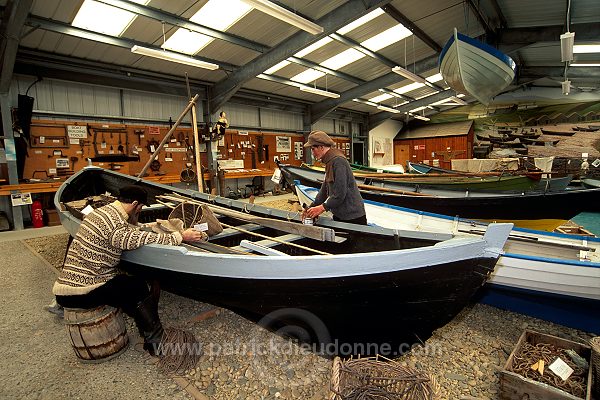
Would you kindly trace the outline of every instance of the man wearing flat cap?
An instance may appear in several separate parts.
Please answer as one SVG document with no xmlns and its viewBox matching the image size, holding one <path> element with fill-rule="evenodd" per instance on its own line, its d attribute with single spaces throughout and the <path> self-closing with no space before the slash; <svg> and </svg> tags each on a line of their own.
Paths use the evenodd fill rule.
<svg viewBox="0 0 600 400">
<path fill-rule="evenodd" d="M 124 312 L 133 317 L 144 340 L 144 348 L 152 354 L 164 333 L 158 314 L 158 298 L 152 295 L 146 281 L 138 277 L 125 274 L 118 268 L 122 251 L 133 250 L 148 244 L 179 245 L 183 241 L 195 242 L 202 240 L 202 233 L 193 229 L 170 233 L 158 233 L 141 230 L 137 223 L 138 216 L 144 204 L 148 205 L 148 192 L 136 184 L 120 188 L 117 201 L 96 209 L 85 216 L 74 239 L 69 246 L 62 270 L 53 288 L 57 303 L 64 307 L 90 309 L 105 305 L 122 308 Z"/>
<path fill-rule="evenodd" d="M 313 131 L 309 135 L 304 147 L 310 147 L 313 157 L 325 164 L 325 178 L 319 191 L 314 201 L 304 213 L 306 217 L 314 218 L 326 211 L 332 211 L 334 220 L 344 222 L 366 225 L 367 221 L 364 203 L 359 191 L 350 166 L 343 152 L 336 148 L 332 148 L 334 141 L 323 131 Z"/>
</svg>

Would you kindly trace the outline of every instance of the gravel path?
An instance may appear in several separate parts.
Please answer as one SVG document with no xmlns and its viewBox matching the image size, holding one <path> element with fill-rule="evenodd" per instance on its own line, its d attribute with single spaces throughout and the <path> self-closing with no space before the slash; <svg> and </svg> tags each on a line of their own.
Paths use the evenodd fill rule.
<svg viewBox="0 0 600 400">
<path fill-rule="evenodd" d="M 131 347 L 119 358 L 100 365 L 83 365 L 77 362 L 69 346 L 62 322 L 41 309 L 51 300 L 50 291 L 55 274 L 51 267 L 43 264 L 28 248 L 34 248 L 53 265 L 59 265 L 64 255 L 66 235 L 58 236 L 27 240 L 28 247 L 19 242 L 0 244 L 0 248 L 7 256 L 7 266 L 2 268 L 0 286 L 6 303 L 0 314 L 5 322 L 0 329 L 1 347 L 7 361 L 1 365 L 0 397 L 17 398 L 162 398 L 177 399 L 192 398 L 169 378 L 157 372 L 153 359 Z M 160 312 L 164 325 L 180 327 L 192 331 L 203 345 L 204 354 L 198 365 L 185 376 L 206 398 L 218 400 L 243 399 L 297 399 L 322 400 L 327 398 L 332 361 L 303 351 L 293 344 L 230 311 L 163 292 L 160 303 Z M 443 391 L 441 399 L 496 399 L 499 388 L 498 375 L 522 331 L 527 328 L 586 343 L 593 335 L 481 304 L 475 304 L 466 308 L 451 322 L 437 331 L 425 344 L 399 359 L 405 365 L 426 370 L 435 376 Z M 263 204 L 286 209 L 289 201 L 275 201 Z M 139 340 L 130 320 L 128 330 L 133 341 Z"/>
<path fill-rule="evenodd" d="M 43 306 L 50 302 L 52 285 L 57 274 L 19 241 L 0 243 L 0 248 L 4 261 L 0 273 L 0 291 L 3 305 L 0 309 L 0 351 L 3 361 L 0 365 L 0 397 L 8 399 L 137 399 L 179 399 L 190 398 L 172 380 L 158 373 L 153 359 L 131 346 L 125 353 L 112 361 L 100 364 L 82 364 L 78 362 L 70 346 L 62 320 L 43 310 Z M 130 341 L 135 342 L 138 335 L 131 335 L 135 330 L 130 326 Z M 54 237 L 48 237 L 49 243 L 57 243 Z"/>
</svg>

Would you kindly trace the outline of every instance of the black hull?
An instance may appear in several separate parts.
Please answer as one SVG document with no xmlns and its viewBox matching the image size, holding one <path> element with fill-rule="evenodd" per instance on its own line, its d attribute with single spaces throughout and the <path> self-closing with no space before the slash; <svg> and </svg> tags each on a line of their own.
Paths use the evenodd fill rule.
<svg viewBox="0 0 600 400">
<path fill-rule="evenodd" d="M 250 319 L 271 330 L 282 332 L 293 332 L 292 326 L 297 326 L 310 333 L 309 337 L 299 337 L 302 342 L 319 345 L 313 349 L 325 349 L 325 355 L 359 353 L 371 353 L 375 351 L 385 351 L 384 343 L 389 345 L 393 356 L 409 350 L 409 346 L 429 338 L 434 330 L 446 324 L 460 312 L 479 288 L 485 283 L 489 271 L 494 268 L 496 259 L 480 258 L 431 267 L 364 276 L 324 279 L 280 280 L 253 280 L 224 278 L 174 272 L 161 269 L 129 264 L 122 266 L 128 271 L 160 281 L 162 288 L 179 295 L 230 309 Z M 274 321 L 267 318 L 272 316 L 276 317 Z"/>
<path fill-rule="evenodd" d="M 520 194 L 497 196 L 455 197 L 414 196 L 363 190 L 359 191 L 364 199 L 418 210 L 470 219 L 499 220 L 515 220 L 555 219 L 568 220 L 585 211 L 594 212 L 600 212 L 600 189 L 587 189 L 545 193 L 541 192 L 531 192 L 524 195 Z M 298 180 L 304 185 L 319 188 L 321 183 L 289 171 L 285 167 L 281 169 L 289 183 Z"/>
</svg>

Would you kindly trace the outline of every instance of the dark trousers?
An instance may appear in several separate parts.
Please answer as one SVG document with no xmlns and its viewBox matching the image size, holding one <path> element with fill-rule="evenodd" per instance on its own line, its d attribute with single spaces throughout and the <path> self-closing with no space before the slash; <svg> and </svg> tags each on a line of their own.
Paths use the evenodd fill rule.
<svg viewBox="0 0 600 400">
<path fill-rule="evenodd" d="M 124 275 L 118 275 L 103 285 L 84 295 L 56 296 L 57 303 L 66 308 L 77 308 L 88 309 L 98 307 L 104 305 L 108 305 L 119 308 L 122 308 L 125 313 L 132 316 L 138 304 L 149 296 L 150 292 L 148 285 L 145 280 L 134 276 Z"/>
<path fill-rule="evenodd" d="M 364 215 L 361 217 L 349 220 L 344 220 L 339 218 L 334 215 L 333 217 L 334 221 L 349 223 L 357 224 L 362 225 L 367 225 L 367 220 L 366 215 Z"/>
</svg>

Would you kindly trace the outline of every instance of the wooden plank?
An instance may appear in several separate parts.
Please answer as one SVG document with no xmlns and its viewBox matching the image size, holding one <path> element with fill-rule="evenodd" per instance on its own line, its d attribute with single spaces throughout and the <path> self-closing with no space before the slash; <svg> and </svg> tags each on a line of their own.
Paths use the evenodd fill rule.
<svg viewBox="0 0 600 400">
<path fill-rule="evenodd" d="M 213 212 L 244 221 L 253 223 L 285 232 L 300 235 L 309 238 L 321 241 L 328 241 L 335 242 L 335 232 L 333 229 L 306 225 L 296 222 L 291 222 L 268 218 L 260 217 L 218 206 L 190 199 L 176 194 L 170 195 L 162 195 L 157 197 L 170 201 L 185 202 L 208 206 Z"/>
<path fill-rule="evenodd" d="M 262 245 L 257 242 L 253 242 L 246 240 L 242 240 L 240 243 L 240 247 L 257 252 L 264 255 L 273 256 L 281 256 L 292 257 L 287 254 L 282 252 Z"/>
</svg>

